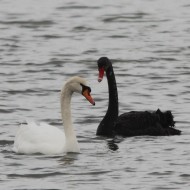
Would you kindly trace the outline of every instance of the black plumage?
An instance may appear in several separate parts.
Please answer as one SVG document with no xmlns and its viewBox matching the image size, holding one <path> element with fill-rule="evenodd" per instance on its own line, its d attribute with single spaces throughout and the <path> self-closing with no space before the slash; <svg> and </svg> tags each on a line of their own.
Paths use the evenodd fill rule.
<svg viewBox="0 0 190 190">
<path fill-rule="evenodd" d="M 119 116 L 113 130 L 116 134 L 124 136 L 136 136 L 147 135 L 156 136 L 175 135 L 179 135 L 180 131 L 174 128 L 175 123 L 173 119 L 173 115 L 172 115 L 171 111 L 162 112 L 158 109 L 156 112 L 142 111 L 133 111 L 126 113 L 123 114 Z"/>
<path fill-rule="evenodd" d="M 109 96 L 109 103 L 107 112 L 103 119 L 100 123 L 97 130 L 97 135 L 105 136 L 109 136 L 120 135 L 125 137 L 136 136 L 146 135 L 157 136 L 176 135 L 180 135 L 181 131 L 174 128 L 175 124 L 171 111 L 160 112 L 159 108 L 156 112 L 144 111 L 134 111 L 128 112 L 118 116 L 118 99 L 117 86 L 113 69 L 111 62 L 107 57 L 101 57 L 98 61 L 98 66 L 99 70 L 103 68 L 106 72 L 108 82 Z"/>
</svg>

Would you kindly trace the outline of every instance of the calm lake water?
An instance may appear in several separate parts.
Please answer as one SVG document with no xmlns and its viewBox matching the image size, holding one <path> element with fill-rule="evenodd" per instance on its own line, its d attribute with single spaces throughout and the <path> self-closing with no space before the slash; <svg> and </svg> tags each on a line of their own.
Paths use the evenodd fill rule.
<svg viewBox="0 0 190 190">
<path fill-rule="evenodd" d="M 107 1 L 63 0 L 0 0 L 0 190 L 55 190 L 72 189 L 81 190 L 98 189 L 111 190 L 115 189 L 160 190 L 173 189 L 188 190 L 190 186 L 190 4 L 189 0 L 123 0 L 117 1 L 111 0 Z M 81 149 L 81 154 L 70 154 L 54 156 L 36 155 L 19 155 L 12 152 L 14 137 L 20 124 L 27 119 L 39 122 L 46 122 L 62 129 L 59 97 L 60 91 L 66 79 L 73 75 L 78 75 L 86 77 L 92 89 L 92 94 L 96 102 L 96 107 L 91 106 L 82 96 L 75 95 L 72 100 L 72 111 L 73 121 Z M 160 137 L 135 137 L 123 139 L 119 138 L 115 140 L 104 138 L 96 137 L 96 129 L 107 109 L 108 102 L 107 83 L 106 79 L 100 85 L 97 81 L 98 72 L 96 62 L 101 56 L 108 56 L 113 62 L 118 88 L 120 107 L 120 114 L 131 110 L 172 110 L 176 121 L 176 127 L 182 131 L 182 136 Z"/>
</svg>

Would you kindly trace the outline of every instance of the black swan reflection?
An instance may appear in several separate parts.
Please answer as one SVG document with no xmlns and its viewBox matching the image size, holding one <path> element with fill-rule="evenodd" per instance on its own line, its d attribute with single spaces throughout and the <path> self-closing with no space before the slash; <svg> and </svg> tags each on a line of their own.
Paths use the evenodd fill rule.
<svg viewBox="0 0 190 190">
<path fill-rule="evenodd" d="M 96 135 L 105 136 L 109 136 L 120 135 L 125 137 L 136 136 L 146 135 L 157 136 L 176 135 L 180 135 L 181 131 L 174 128 L 175 124 L 171 111 L 161 112 L 158 108 L 158 110 L 153 112 L 145 111 L 134 111 L 128 112 L 118 116 L 118 99 L 117 86 L 115 78 L 114 72 L 111 61 L 106 57 L 102 57 L 97 61 L 98 65 L 99 75 L 98 81 L 101 82 L 103 78 L 105 71 L 107 77 L 109 93 L 109 103 L 107 112 L 103 119 L 100 123 L 97 130 Z"/>
</svg>

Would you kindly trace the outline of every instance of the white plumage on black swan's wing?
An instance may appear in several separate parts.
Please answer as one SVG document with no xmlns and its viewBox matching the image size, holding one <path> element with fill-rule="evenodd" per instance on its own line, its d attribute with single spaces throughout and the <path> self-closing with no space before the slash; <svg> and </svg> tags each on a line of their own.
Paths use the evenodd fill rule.
<svg viewBox="0 0 190 190">
<path fill-rule="evenodd" d="M 18 130 L 15 138 L 14 143 L 13 151 L 17 153 L 30 154 L 38 153 L 47 154 L 60 154 L 66 152 L 80 152 L 80 150 L 74 129 L 73 129 L 71 117 L 71 105 L 70 107 L 72 92 L 76 92 L 83 95 L 91 104 L 96 105 L 90 94 L 91 90 L 90 87 L 86 86 L 86 80 L 80 77 L 71 77 L 65 84 L 61 92 L 61 110 L 63 123 L 64 127 L 64 131 L 52 126 L 45 123 L 42 123 L 38 125 L 34 122 L 29 122 L 26 124 L 22 124 Z"/>
<path fill-rule="evenodd" d="M 131 136 L 150 135 L 155 136 L 176 135 L 180 135 L 181 131 L 174 128 L 175 123 L 171 111 L 161 112 L 158 108 L 158 110 L 154 112 L 144 111 L 136 111 L 128 112 L 118 116 L 118 99 L 117 86 L 114 73 L 113 67 L 111 61 L 106 57 L 102 57 L 97 61 L 98 65 L 99 74 L 98 81 L 100 82 L 103 80 L 104 72 L 106 72 L 107 79 L 108 83 L 109 93 L 109 103 L 107 112 L 103 119 L 98 126 L 96 134 L 98 135 L 105 136 L 121 135 L 126 137 Z"/>
</svg>

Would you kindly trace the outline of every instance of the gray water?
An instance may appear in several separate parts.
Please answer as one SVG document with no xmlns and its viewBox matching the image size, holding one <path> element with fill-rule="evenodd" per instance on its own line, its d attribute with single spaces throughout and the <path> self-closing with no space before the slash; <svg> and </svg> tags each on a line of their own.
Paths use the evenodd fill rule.
<svg viewBox="0 0 190 190">
<path fill-rule="evenodd" d="M 50 190 L 75 189 L 79 190 L 100 189 L 110 190 L 114 189 L 163 190 L 169 189 L 188 190 L 190 186 L 190 61 L 190 0 L 123 0 L 117 1 L 111 0 L 107 1 L 61 0 L 0 0 L 0 190 Z M 66 79 L 75 75 L 80 75 L 88 79 L 88 82 L 92 89 L 92 95 L 96 102 L 96 107 L 91 106 L 82 96 L 75 95 L 72 100 L 72 113 L 74 126 L 81 149 L 81 154 L 70 154 L 54 156 L 36 155 L 23 155 L 15 154 L 12 150 L 15 135 L 20 123 L 27 119 L 46 122 L 62 129 L 59 98 L 60 91 Z M 118 88 L 120 107 L 120 114 L 132 110 L 172 110 L 176 121 L 176 128 L 182 130 L 182 136 L 160 137 L 145 137 L 118 138 L 115 142 L 111 139 L 96 137 L 95 133 L 98 125 L 106 111 L 108 103 L 107 83 L 106 78 L 100 85 L 97 81 L 98 72 L 96 62 L 100 56 L 108 56 L 113 62 Z"/>
</svg>

